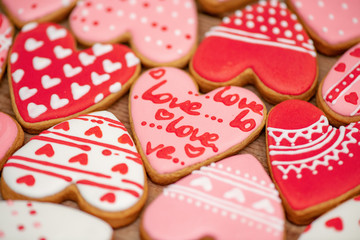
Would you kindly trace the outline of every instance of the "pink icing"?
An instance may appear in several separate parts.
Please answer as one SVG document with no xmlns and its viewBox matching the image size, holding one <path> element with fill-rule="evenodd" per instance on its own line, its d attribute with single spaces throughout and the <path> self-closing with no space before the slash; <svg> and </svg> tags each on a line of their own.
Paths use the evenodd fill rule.
<svg viewBox="0 0 360 240">
<path fill-rule="evenodd" d="M 360 91 L 360 43 L 355 46 L 346 52 L 337 62 L 332 68 L 324 80 L 322 88 L 322 96 L 328 106 L 335 112 L 341 115 L 346 116 L 355 116 L 360 115 L 360 101 L 359 97 Z"/>
<path fill-rule="evenodd" d="M 360 1 L 356 0 L 290 0 L 290 1 L 304 22 L 308 26 L 322 39 L 331 44 L 339 44 L 360 37 Z"/>
<path fill-rule="evenodd" d="M 59 9 L 67 7 L 77 0 L 50 0 L 52 1 L 46 0 L 2 0 L 2 2 L 15 18 L 23 22 L 29 22 L 53 13 L 59 10 Z"/>
<path fill-rule="evenodd" d="M 10 23 L 6 16 L 2 14 L 0 14 L 0 76 L 2 76 L 2 70 L 1 70 L 4 64 L 6 64 L 7 54 L 8 56 L 8 51 L 12 43 L 12 36 L 13 28 Z"/>
<path fill-rule="evenodd" d="M 251 91 L 237 87 L 226 87 L 215 90 L 205 95 L 199 95 L 197 87 L 189 76 L 185 72 L 175 68 L 155 68 L 144 73 L 133 86 L 130 98 L 134 132 L 139 140 L 143 151 L 150 165 L 160 174 L 170 173 L 187 167 L 218 155 L 243 142 L 252 134 L 262 126 L 264 115 L 264 106 L 260 99 Z"/>
<path fill-rule="evenodd" d="M 18 130 L 17 126 L 12 118 L 5 114 L 1 112 L 0 113 L 0 144 L 1 142 L 0 149 L 0 159 L 2 159 L 14 143 L 15 139 L 17 138 Z"/>
<path fill-rule="evenodd" d="M 280 200 L 272 182 L 257 159 L 250 155 L 236 155 L 205 167 L 180 180 L 176 183 L 165 188 L 163 193 L 149 205 L 143 216 L 143 226 L 147 234 L 153 239 L 201 239 L 207 236 L 213 239 L 283 239 L 284 216 Z"/>
<path fill-rule="evenodd" d="M 75 35 L 79 38 L 88 43 L 101 42 L 110 42 L 115 40 L 126 33 L 131 33 L 131 42 L 138 52 L 147 58 L 158 63 L 171 62 L 189 54 L 197 39 L 197 16 L 195 4 L 193 0 L 162 1 L 129 1 L 107 0 L 86 0 L 78 4 L 71 14 L 70 19 L 70 25 Z"/>
</svg>

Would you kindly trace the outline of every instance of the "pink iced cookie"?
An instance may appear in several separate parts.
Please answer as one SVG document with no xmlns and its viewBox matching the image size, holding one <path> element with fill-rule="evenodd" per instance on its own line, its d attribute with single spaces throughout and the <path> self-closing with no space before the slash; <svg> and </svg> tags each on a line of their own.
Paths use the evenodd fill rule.
<svg viewBox="0 0 360 240">
<path fill-rule="evenodd" d="M 0 172 L 1 170 L 3 165 L 9 156 L 15 151 L 23 144 L 24 138 L 24 134 L 22 129 L 16 121 L 5 113 L 0 112 L 0 167 Z"/>
<path fill-rule="evenodd" d="M 329 118 L 332 123 L 336 125 L 345 124 L 358 121 L 360 120 L 360 47 L 360 43 L 359 43 L 344 54 L 332 68 L 320 85 L 317 97 L 318 105 L 322 108 Z"/>
<path fill-rule="evenodd" d="M 313 223 L 306 228 L 304 233 L 300 236 L 299 240 L 312 240 L 316 239 L 339 240 L 337 239 L 355 240 L 359 239 L 360 233 L 360 197 L 358 196 L 353 199 L 349 200 L 315 220 Z"/>
<path fill-rule="evenodd" d="M 4 240 L 23 239 L 34 239 L 43 240 L 50 239 L 54 240 L 75 239 L 88 239 L 111 240 L 113 236 L 113 230 L 107 223 L 91 215 L 72 208 L 57 204 L 25 201 L 9 201 L 0 201 L 0 239 Z"/>
<path fill-rule="evenodd" d="M 221 24 L 210 29 L 205 38 L 200 44 L 195 53 L 190 64 L 190 70 L 204 92 L 221 86 L 232 85 L 242 86 L 250 83 L 256 86 L 263 97 L 272 103 L 277 103 L 291 98 L 309 100 L 316 91 L 317 69 L 316 53 L 311 39 L 310 39 L 295 15 L 288 10 L 285 3 L 273 0 L 271 1 L 260 1 L 256 4 L 250 5 L 241 10 L 237 10 L 233 15 L 224 18 Z"/>
<path fill-rule="evenodd" d="M 1 0 L 1 4 L 6 12 L 14 23 L 20 28 L 26 24 L 33 21 L 40 22 L 53 21 L 60 20 L 67 16 L 67 14 L 75 5 L 77 0 L 15 0 Z"/>
<path fill-rule="evenodd" d="M 141 224 L 141 234 L 146 239 L 203 239 L 207 237 L 215 239 L 284 239 L 284 215 L 280 198 L 269 177 L 259 162 L 251 155 L 237 155 L 201 168 L 201 171 L 195 171 L 190 175 L 165 188 L 163 193 L 148 206 L 144 213 Z"/>
<path fill-rule="evenodd" d="M 126 93 L 132 83 L 140 72 L 140 61 L 127 46 L 116 44 L 95 44 L 92 48 L 80 51 L 76 49 L 74 39 L 68 29 L 53 23 L 29 23 L 23 27 L 21 32 L 17 35 L 12 48 L 9 64 L 11 95 L 15 114 L 21 125 L 29 132 L 38 132 L 64 120 L 83 113 L 105 108 Z"/>
<path fill-rule="evenodd" d="M 360 41 L 360 1 L 356 0 L 287 0 L 288 3 L 297 14 L 304 24 L 315 43 L 316 48 L 321 52 L 328 55 L 336 55 L 346 50 Z"/>
<path fill-rule="evenodd" d="M 212 13 L 215 14 L 223 13 L 229 11 L 237 9 L 255 0 L 198 0 L 198 1 L 206 12 Z"/>
<path fill-rule="evenodd" d="M 130 108 L 131 126 L 141 154 L 144 160 L 147 172 L 153 181 L 162 184 L 173 182 L 201 166 L 216 161 L 241 149 L 257 137 L 264 125 L 266 113 L 266 108 L 260 99 L 253 93 L 247 89 L 236 87 L 225 87 L 217 89 L 205 95 L 200 95 L 192 78 L 185 72 L 176 68 L 165 67 L 152 69 L 146 72 L 134 83 L 130 95 Z"/>
<path fill-rule="evenodd" d="M 11 156 L 4 166 L 1 178 L 1 188 L 2 196 L 6 199 L 32 199 L 53 202 L 61 202 L 68 199 L 76 201 L 81 209 L 107 221 L 114 227 L 122 226 L 135 220 L 146 200 L 147 194 L 146 178 L 141 159 L 131 138 L 123 124 L 111 113 L 106 111 L 101 111 L 77 117 L 59 124 L 43 132 L 38 136 L 33 137 L 30 141 Z"/>
<path fill-rule="evenodd" d="M 360 189 L 360 122 L 353 123 L 345 127 L 335 128 L 331 126 L 322 111 L 310 103 L 298 100 L 289 100 L 275 106 L 269 113 L 267 123 L 267 146 L 269 167 L 275 183 L 278 187 L 289 219 L 298 224 L 307 224 L 315 218 L 345 200 L 359 193 Z"/>
<path fill-rule="evenodd" d="M 187 63 L 192 53 L 195 49 L 197 38 L 197 17 L 196 6 L 193 0 L 186 0 L 164 1 L 157 0 L 149 1 L 90 0 L 86 0 L 79 3 L 70 16 L 70 26 L 77 39 L 83 44 L 88 45 L 98 42 L 104 43 L 122 41 L 129 41 L 133 49 L 141 59 L 144 64 L 150 66 L 162 66 L 167 65 L 181 67 Z"/>
<path fill-rule="evenodd" d="M 0 79 L 2 78 L 7 62 L 8 53 L 9 49 L 12 44 L 12 40 L 13 32 L 14 31 L 13 27 L 5 15 L 1 14 L 0 15 Z"/>
</svg>

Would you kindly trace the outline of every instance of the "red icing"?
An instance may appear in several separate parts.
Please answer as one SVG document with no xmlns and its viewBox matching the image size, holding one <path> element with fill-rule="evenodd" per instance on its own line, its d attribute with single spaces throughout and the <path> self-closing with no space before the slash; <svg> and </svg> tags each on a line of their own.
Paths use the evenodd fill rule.
<svg viewBox="0 0 360 240">
<path fill-rule="evenodd" d="M 119 173 L 124 175 L 128 172 L 128 168 L 127 164 L 123 163 L 116 165 L 111 169 L 114 172 L 118 171 Z"/>
<path fill-rule="evenodd" d="M 336 71 L 340 72 L 344 72 L 346 68 L 346 64 L 344 63 L 340 63 L 333 69 Z"/>
<path fill-rule="evenodd" d="M 154 78 L 155 79 L 159 79 L 164 76 L 165 72 L 165 70 L 163 69 L 156 69 L 158 70 L 153 70 L 149 72 L 150 76 Z"/>
<path fill-rule="evenodd" d="M 117 187 L 104 184 L 102 184 L 94 182 L 87 180 L 80 180 L 75 183 L 80 184 L 82 184 L 91 186 L 95 186 L 101 188 L 110 190 L 114 190 L 123 191 L 128 193 L 134 196 L 134 197 L 138 197 L 140 196 L 139 193 L 133 190 L 129 189 L 124 189 Z"/>
<path fill-rule="evenodd" d="M 346 95 L 345 95 L 344 99 L 345 97 L 345 101 L 355 105 L 357 105 L 358 101 L 358 96 L 356 92 L 351 92 L 350 94 Z"/>
<path fill-rule="evenodd" d="M 114 203 L 116 198 L 115 194 L 111 193 L 108 193 L 104 195 L 99 199 L 102 201 L 106 201 L 110 203 Z"/>
<path fill-rule="evenodd" d="M 62 129 L 61 130 L 67 131 L 70 130 L 70 127 L 68 122 L 64 122 L 62 123 L 61 123 L 55 126 L 54 129 L 58 130 Z"/>
<path fill-rule="evenodd" d="M 82 165 L 87 165 L 88 163 L 88 155 L 85 153 L 81 153 L 81 154 L 74 156 L 71 158 L 69 160 L 70 163 L 77 163 L 77 162 L 81 164 Z"/>
<path fill-rule="evenodd" d="M 174 115 L 174 114 L 170 112 L 165 109 L 159 109 L 156 113 L 155 115 L 155 119 L 158 120 L 168 120 L 173 119 Z"/>
<path fill-rule="evenodd" d="M 35 178 L 31 175 L 27 175 L 22 177 L 21 177 L 16 180 L 17 183 L 20 184 L 26 184 L 28 186 L 33 186 L 35 183 Z"/>
<path fill-rule="evenodd" d="M 81 51 L 77 51 L 75 47 L 75 41 L 69 32 L 64 28 L 59 25 L 48 23 L 40 24 L 35 28 L 26 32 L 20 32 L 15 41 L 12 49 L 12 53 L 18 53 L 20 60 L 10 64 L 12 77 L 17 70 L 23 70 L 24 74 L 21 79 L 16 82 L 13 76 L 11 81 L 15 101 L 17 109 L 23 120 L 30 123 L 38 122 L 70 116 L 77 113 L 85 110 L 95 104 L 95 97 L 103 93 L 103 99 L 112 94 L 111 87 L 116 83 L 123 85 L 134 76 L 137 65 L 128 67 L 125 55 L 132 51 L 125 46 L 116 44 L 110 45 L 112 49 L 105 53 L 95 52 L 93 48 Z M 51 41 L 47 34 L 49 27 L 54 27 L 57 31 L 66 30 L 66 36 Z M 104 60 L 109 60 L 113 63 L 117 62 L 121 63 L 122 68 L 112 72 L 105 72 L 103 65 Z M 22 100 L 19 95 L 19 90 L 24 87 L 30 87 L 37 90 L 36 94 L 26 99 Z M 43 105 L 47 109 L 42 113 L 36 113 L 30 117 L 27 106 L 31 103 L 38 105 Z M 33 61 L 34 57 L 46 58 L 45 65 L 41 65 L 39 70 L 34 69 Z M 44 88 L 42 78 L 47 75 L 53 83 L 57 77 L 60 81 L 58 84 L 48 86 Z M 92 63 L 88 61 L 86 66 L 78 57 L 82 53 L 96 58 Z M 100 76 L 104 75 L 109 76 L 108 80 L 97 82 L 92 79 L 94 73 Z M 73 72 L 75 68 L 82 68 L 81 72 L 74 75 L 65 74 L 65 66 Z M 24 50 L 26 44 L 29 39 L 33 39 L 37 44 L 29 44 L 32 51 Z M 59 52 L 66 55 L 58 58 L 55 52 L 55 47 L 63 48 Z M 80 93 L 87 92 L 83 95 L 74 95 L 71 89 L 78 89 Z M 69 102 L 64 106 L 62 106 L 63 100 Z M 51 61 L 49 65 L 41 69 L 44 66 L 49 63 L 46 61 Z M 56 104 L 51 105 L 51 98 Z M 53 95 L 58 95 L 58 101 Z M 38 48 L 33 49 L 38 43 Z M 68 56 L 66 51 L 70 51 Z"/>
<path fill-rule="evenodd" d="M 167 159 L 172 159 L 171 154 L 175 152 L 175 148 L 172 146 L 168 146 L 166 147 L 165 147 L 157 151 L 156 155 L 158 158 Z"/>
<path fill-rule="evenodd" d="M 102 138 L 103 134 L 99 126 L 94 126 L 96 127 L 93 127 L 89 129 L 85 132 L 85 135 L 88 136 L 94 135 L 98 138 Z"/>
<path fill-rule="evenodd" d="M 360 48 L 356 48 L 355 50 L 350 53 L 351 56 L 358 57 L 360 58 Z"/>
<path fill-rule="evenodd" d="M 343 229 L 343 222 L 341 218 L 337 217 L 332 219 L 331 219 L 327 221 L 326 221 L 325 225 L 330 228 L 334 228 L 337 231 L 342 231 Z"/>
<path fill-rule="evenodd" d="M 185 147 L 185 153 L 186 153 L 188 157 L 192 158 L 197 157 L 201 155 L 205 152 L 205 148 L 203 147 L 195 147 L 190 144 L 186 144 Z"/>
<path fill-rule="evenodd" d="M 134 144 L 132 140 L 128 134 L 124 134 L 118 138 L 118 142 L 122 144 L 127 144 L 131 146 L 134 146 Z"/>
<path fill-rule="evenodd" d="M 156 151 L 164 147 L 164 145 L 162 144 L 159 145 L 154 148 L 152 148 L 151 143 L 152 142 L 148 142 L 146 148 L 146 154 L 148 155 L 154 152 L 155 151 Z"/>
<path fill-rule="evenodd" d="M 35 152 L 36 155 L 42 155 L 44 154 L 48 157 L 52 157 L 54 155 L 54 151 L 52 145 L 50 144 L 46 144 Z"/>
</svg>

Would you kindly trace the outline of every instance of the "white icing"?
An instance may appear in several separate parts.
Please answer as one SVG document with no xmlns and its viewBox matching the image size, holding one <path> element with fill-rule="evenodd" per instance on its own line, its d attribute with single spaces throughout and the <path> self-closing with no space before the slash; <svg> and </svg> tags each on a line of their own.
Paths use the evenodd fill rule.
<svg viewBox="0 0 360 240">
<path fill-rule="evenodd" d="M 19 95 L 21 100 L 23 101 L 28 99 L 35 95 L 38 91 L 36 88 L 33 88 L 31 89 L 27 87 L 22 87 L 19 91 Z"/>
<path fill-rule="evenodd" d="M 42 70 L 49 66 L 51 63 L 51 59 L 42 57 L 35 56 L 33 59 L 32 64 L 33 62 L 33 66 L 35 70 Z"/>
<path fill-rule="evenodd" d="M 61 108 L 65 106 L 69 103 L 69 100 L 64 98 L 63 99 L 59 99 L 61 98 L 56 94 L 54 94 L 51 96 L 50 105 L 54 110 Z"/>
<path fill-rule="evenodd" d="M 18 69 L 12 73 L 12 78 L 15 83 L 19 83 L 22 79 L 25 73 L 23 69 Z"/>
<path fill-rule="evenodd" d="M 93 45 L 92 49 L 95 56 L 100 56 L 107 53 L 112 51 L 113 50 L 113 46 L 109 44 L 103 44 L 97 43 Z"/>
<path fill-rule="evenodd" d="M 210 33 L 212 31 L 220 31 L 232 33 L 240 35 L 252 37 L 260 39 L 270 39 L 270 37 L 266 35 L 258 33 L 253 33 L 237 29 L 235 29 L 223 26 L 215 26 L 210 29 Z"/>
<path fill-rule="evenodd" d="M 19 56 L 18 53 L 15 52 L 11 54 L 10 61 L 12 64 L 16 63 L 16 61 L 17 61 Z"/>
<path fill-rule="evenodd" d="M 27 107 L 28 112 L 30 117 L 32 118 L 36 118 L 47 111 L 47 110 L 46 106 L 42 105 L 38 105 L 34 103 L 29 103 Z"/>
<path fill-rule="evenodd" d="M 121 69 L 122 66 L 120 62 L 111 62 L 111 60 L 107 59 L 105 59 L 102 64 L 105 72 L 107 73 L 111 73 L 120 69 Z"/>
<path fill-rule="evenodd" d="M 203 190 L 208 192 L 212 190 L 213 189 L 211 181 L 208 177 L 200 177 L 195 179 L 190 182 L 190 186 L 199 187 L 201 187 Z"/>
<path fill-rule="evenodd" d="M 28 32 L 34 29 L 38 26 L 38 23 L 36 22 L 32 22 L 28 23 L 22 27 L 21 31 L 24 32 Z"/>
<path fill-rule="evenodd" d="M 65 58 L 71 55 L 72 53 L 72 49 L 68 48 L 63 48 L 63 47 L 59 45 L 54 47 L 54 53 L 56 57 L 56 58 L 61 59 Z"/>
<path fill-rule="evenodd" d="M 91 78 L 92 82 L 95 86 L 99 85 L 109 80 L 110 79 L 110 75 L 109 74 L 105 74 L 99 75 L 98 73 L 94 72 L 91 73 Z"/>
<path fill-rule="evenodd" d="M 129 52 L 127 53 L 126 53 L 125 57 L 128 69 L 129 68 L 130 68 L 140 63 L 140 60 L 133 54 L 135 53 Z"/>
<path fill-rule="evenodd" d="M 113 84 L 109 87 L 109 91 L 112 93 L 115 93 L 121 90 L 122 86 L 121 87 L 121 83 L 117 82 Z"/>
<path fill-rule="evenodd" d="M 64 73 L 67 78 L 70 78 L 78 74 L 82 71 L 82 67 L 81 66 L 73 67 L 69 64 L 65 64 L 63 67 L 63 69 Z"/>
<path fill-rule="evenodd" d="M 47 35 L 50 41 L 53 41 L 66 37 L 67 33 L 67 30 L 62 28 L 60 29 L 58 29 L 54 26 L 49 26 L 46 30 Z"/>
<path fill-rule="evenodd" d="M 41 82 L 44 89 L 48 89 L 53 87 L 61 83 L 61 79 L 59 78 L 50 78 L 50 76 L 48 75 L 43 75 L 41 79 Z"/>
<path fill-rule="evenodd" d="M 36 39 L 32 38 L 28 38 L 25 42 L 25 43 L 24 47 L 26 51 L 31 52 L 36 50 L 43 46 L 44 42 L 42 41 L 37 41 Z"/>
<path fill-rule="evenodd" d="M 245 203 L 246 199 L 244 194 L 243 191 L 238 188 L 234 188 L 229 191 L 225 192 L 224 196 L 222 196 L 226 199 L 234 199 L 238 202 L 241 203 Z"/>
<path fill-rule="evenodd" d="M 268 199 L 263 199 L 257 202 L 253 203 L 252 207 L 255 209 L 260 210 L 262 210 L 270 214 L 274 213 L 275 211 L 275 210 L 271 203 Z"/>
<path fill-rule="evenodd" d="M 94 103 L 97 103 L 101 101 L 104 97 L 105 96 L 101 93 L 97 95 L 94 100 Z"/>
<path fill-rule="evenodd" d="M 77 83 L 76 82 L 71 84 L 71 89 L 74 101 L 75 100 L 77 100 L 81 98 L 86 94 L 89 92 L 91 87 L 89 85 L 85 85 L 81 86 Z"/>
<path fill-rule="evenodd" d="M 80 61 L 83 66 L 87 66 L 94 63 L 96 59 L 96 57 L 92 55 L 90 55 L 84 52 L 81 52 L 78 56 Z"/>
</svg>

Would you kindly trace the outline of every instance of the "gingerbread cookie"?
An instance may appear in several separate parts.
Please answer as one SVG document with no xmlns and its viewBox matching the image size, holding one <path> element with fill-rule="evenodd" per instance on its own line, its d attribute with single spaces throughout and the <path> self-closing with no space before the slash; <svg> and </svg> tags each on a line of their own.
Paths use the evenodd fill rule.
<svg viewBox="0 0 360 240">
<path fill-rule="evenodd" d="M 196 6 L 193 0 L 169 1 L 130 1 L 108 0 L 86 0 L 79 3 L 70 16 L 69 20 L 71 28 L 77 39 L 83 44 L 88 46 L 98 42 L 104 43 L 115 42 L 129 42 L 135 52 L 140 58 L 143 64 L 153 67 L 156 66 L 167 66 L 182 67 L 186 65 L 195 49 L 197 41 L 197 17 Z"/>
<path fill-rule="evenodd" d="M 0 172 L 5 162 L 8 158 L 10 156 L 23 144 L 24 138 L 24 133 L 22 129 L 18 123 L 12 118 L 6 114 L 1 112 L 0 113 L 0 167 Z"/>
<path fill-rule="evenodd" d="M 360 1 L 356 0 L 319 0 L 315 1 L 311 0 L 286 0 L 289 6 L 299 17 L 304 24 L 304 26 L 314 41 L 317 50 L 326 55 L 337 55 L 346 50 L 360 41 Z"/>
<path fill-rule="evenodd" d="M 308 100 L 315 92 L 317 76 L 317 67 L 316 54 L 312 42 L 309 38 L 294 14 L 289 11 L 284 3 L 280 3 L 276 1 L 261 1 L 257 4 L 249 5 L 245 9 L 236 11 L 234 15 L 224 18 L 222 23 L 218 26 L 214 27 L 206 34 L 206 38 L 201 42 L 190 63 L 190 70 L 204 92 L 221 86 L 230 85 L 237 85 L 241 86 L 250 83 L 254 84 L 265 99 L 273 104 L 291 98 Z"/>
<path fill-rule="evenodd" d="M 167 184 L 175 181 L 194 170 L 235 153 L 252 141 L 259 135 L 265 123 L 266 107 L 256 95 L 247 89 L 229 86 L 217 89 L 205 95 L 200 95 L 198 89 L 193 80 L 188 74 L 181 70 L 169 67 L 150 69 L 142 75 L 133 85 L 130 95 L 129 108 L 131 126 L 148 174 L 153 181 L 160 184 Z"/>
<path fill-rule="evenodd" d="M 8 71 L 12 102 L 14 111 L 21 125 L 29 132 L 38 132 L 64 120 L 78 115 L 98 109 L 103 109 L 109 106 L 126 92 L 141 70 L 140 61 L 127 46 L 116 44 L 95 44 L 92 48 L 77 52 L 73 37 L 64 27 L 51 23 L 30 23 L 23 28 L 16 38 L 12 48 Z"/>
<path fill-rule="evenodd" d="M 26 201 L 15 201 L 9 200 L 0 202 L 0 239 L 37 239 L 41 240 L 50 239 L 56 240 L 73 239 L 94 239 L 111 240 L 113 235 L 113 230 L 107 223 L 90 215 L 76 209 L 57 204 Z"/>
<path fill-rule="evenodd" d="M 251 155 L 237 155 L 212 164 L 207 167 L 202 167 L 200 171 L 195 171 L 190 175 L 165 188 L 162 194 L 147 207 L 142 217 L 140 233 L 144 239 L 249 239 L 284 239 L 284 215 L 280 199 L 274 185 L 258 160 Z"/>
<path fill-rule="evenodd" d="M 218 14 L 237 9 L 246 5 L 249 3 L 255 1 L 253 0 L 198 0 L 199 3 L 206 12 L 214 14 Z"/>
<path fill-rule="evenodd" d="M 322 111 L 310 103 L 299 100 L 289 100 L 277 105 L 270 111 L 267 122 L 267 151 L 269 168 L 275 183 L 279 189 L 289 220 L 298 224 L 308 224 L 316 217 L 345 200 L 360 193 L 360 122 L 350 124 L 346 127 L 342 126 L 338 129 L 330 126 L 328 120 Z"/>
<path fill-rule="evenodd" d="M 304 232 L 300 237 L 299 240 L 324 239 L 333 240 L 344 239 L 351 240 L 351 239 L 355 240 L 359 238 L 360 234 L 360 230 L 359 226 L 360 220 L 360 196 L 356 197 L 356 198 L 349 200 L 315 220 L 311 225 L 307 226 Z"/>
<path fill-rule="evenodd" d="M 12 38 L 14 30 L 13 27 L 5 15 L 1 14 L 0 15 L 0 80 L 1 80 L 6 68 L 8 53 L 9 49 L 12 44 Z"/>
<path fill-rule="evenodd" d="M 19 0 L 1 0 L 0 4 L 2 8 L 7 14 L 17 27 L 21 28 L 26 24 L 30 22 L 36 22 L 59 21 L 64 19 L 71 10 L 76 4 L 76 0 Z"/>
<path fill-rule="evenodd" d="M 360 102 L 359 98 L 360 94 L 360 43 L 347 51 L 341 58 L 340 58 L 320 84 L 317 95 L 317 102 L 319 107 L 325 112 L 331 123 L 337 126 L 344 124 L 348 124 L 352 122 L 360 121 Z"/>
<path fill-rule="evenodd" d="M 2 196 L 6 199 L 25 199 L 54 202 L 61 202 L 68 199 L 76 201 L 81 209 L 107 221 L 114 227 L 123 226 L 135 220 L 146 200 L 147 194 L 147 183 L 141 159 L 131 138 L 123 124 L 110 112 L 103 111 L 80 116 L 61 123 L 43 132 L 38 136 L 33 137 L 28 143 L 12 155 L 4 166 L 1 178 L 1 188 Z"/>
</svg>

